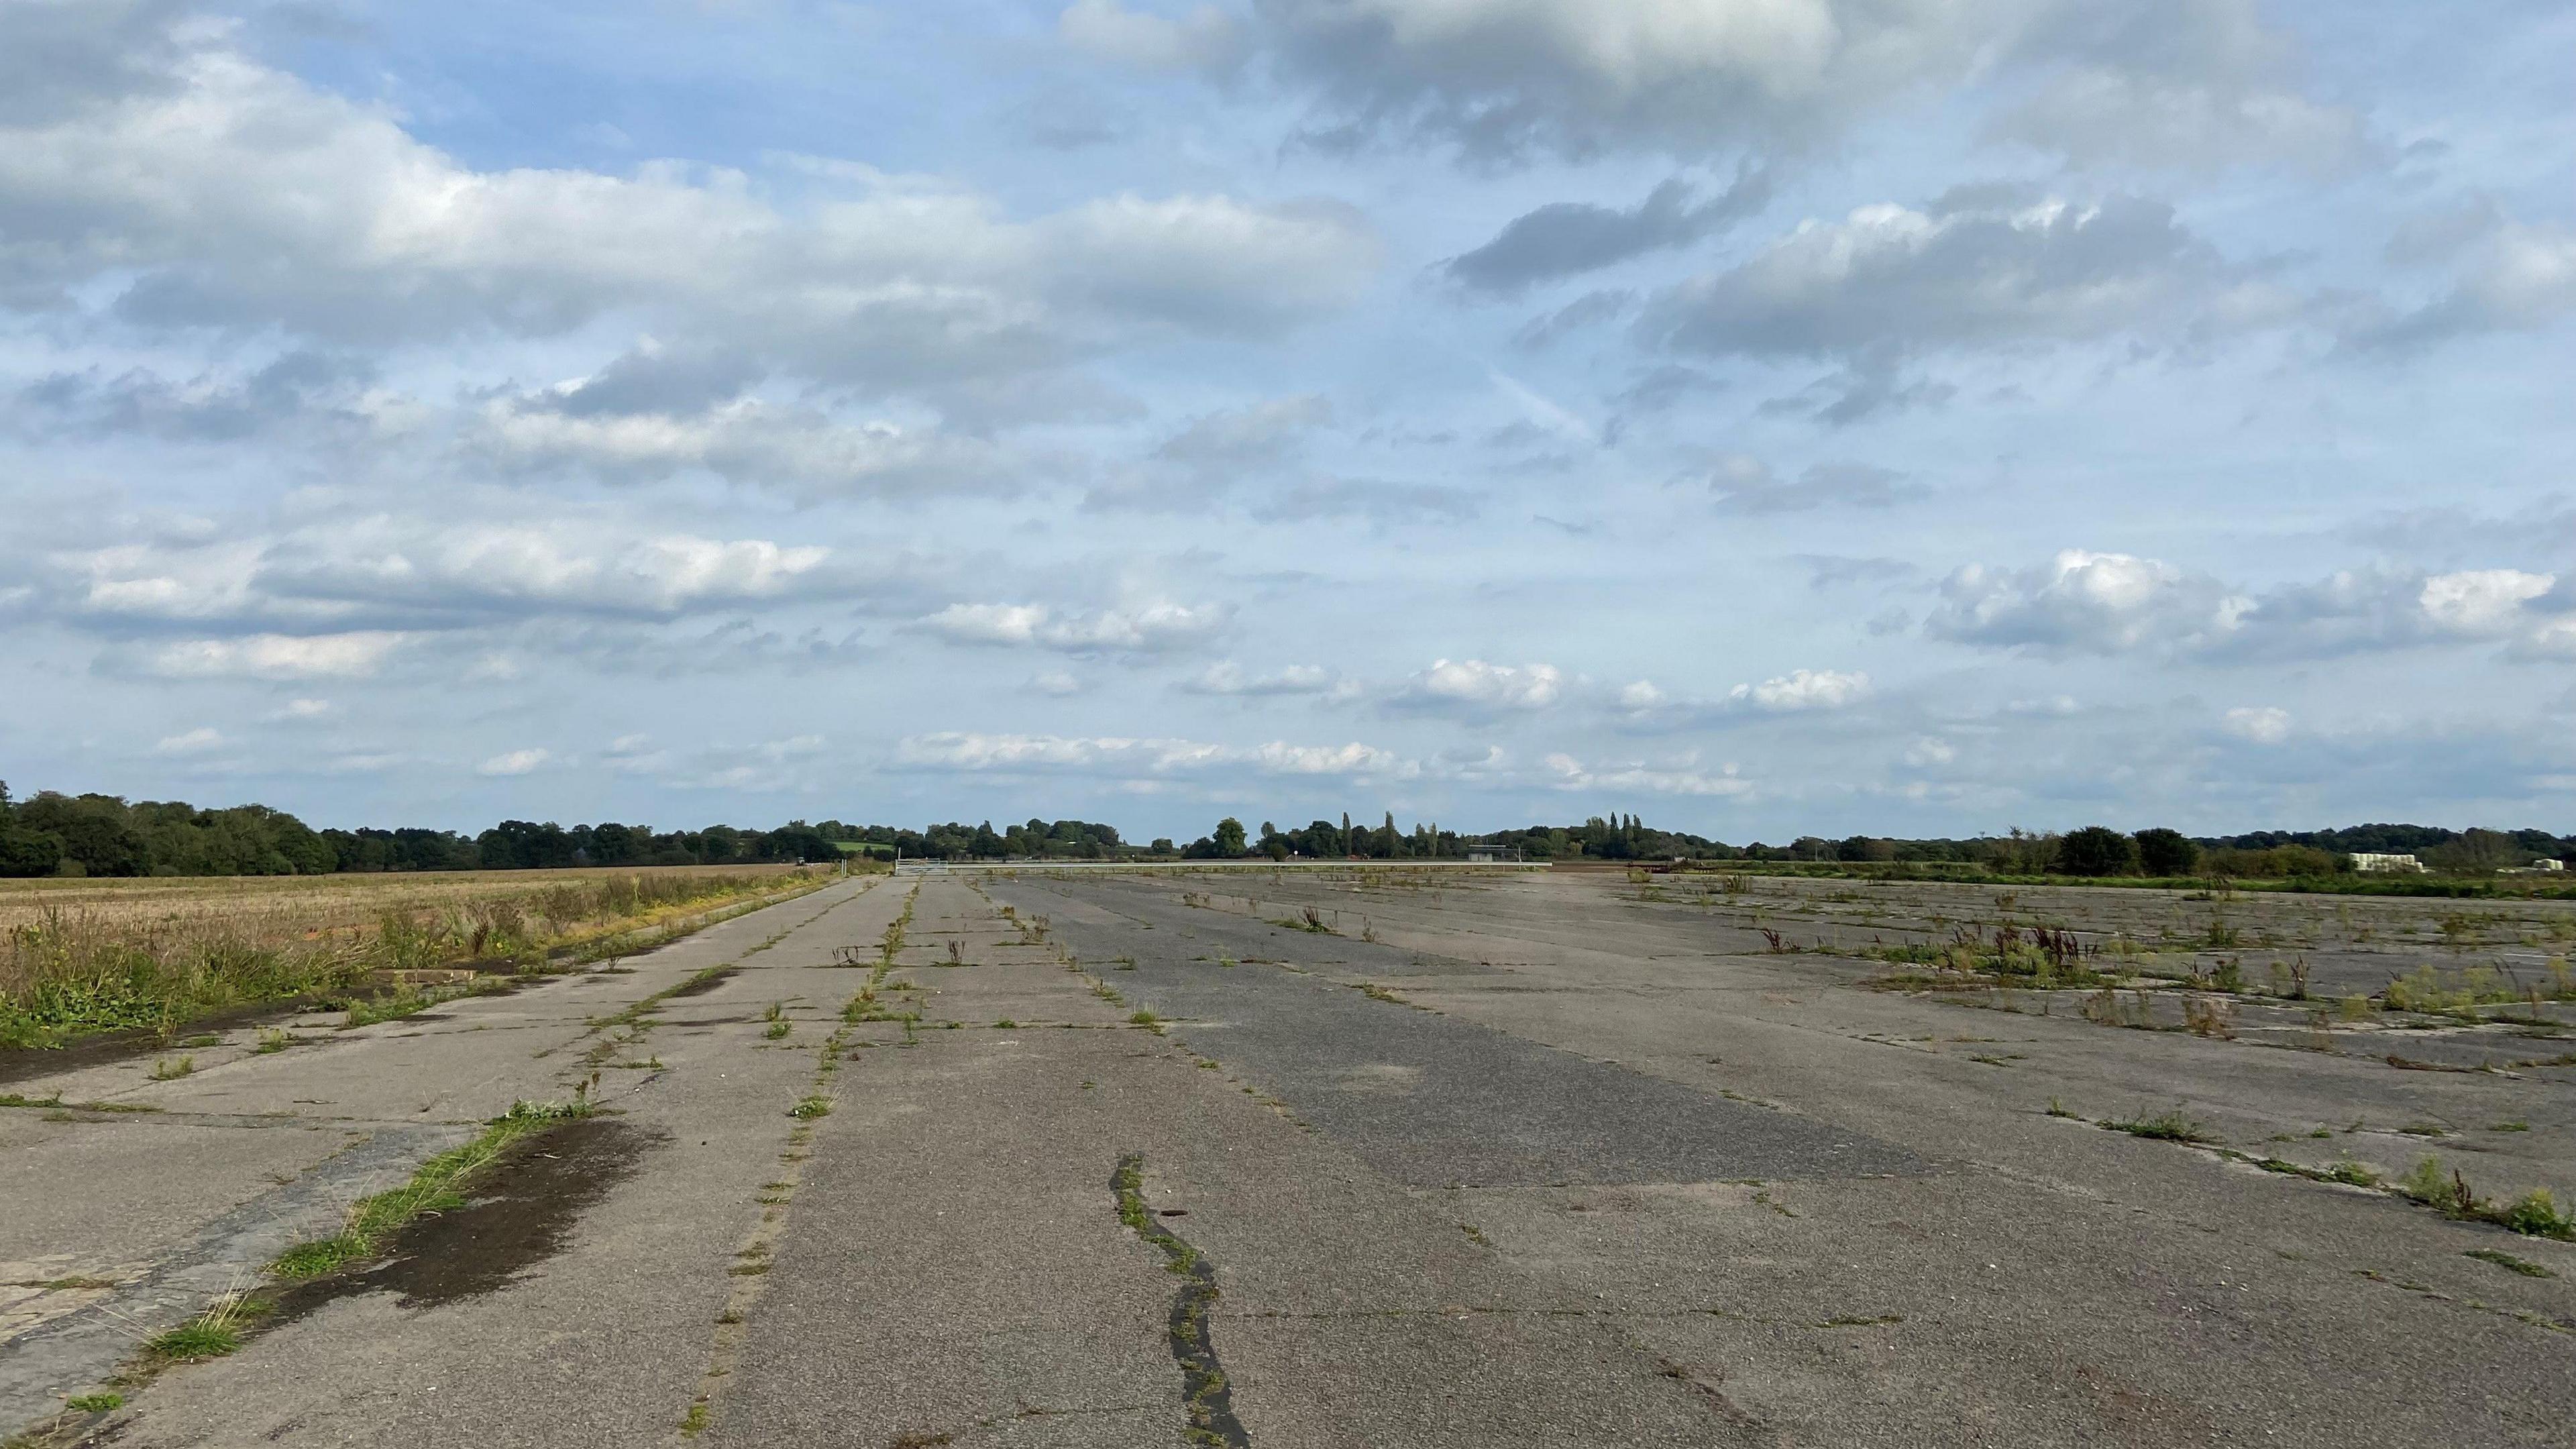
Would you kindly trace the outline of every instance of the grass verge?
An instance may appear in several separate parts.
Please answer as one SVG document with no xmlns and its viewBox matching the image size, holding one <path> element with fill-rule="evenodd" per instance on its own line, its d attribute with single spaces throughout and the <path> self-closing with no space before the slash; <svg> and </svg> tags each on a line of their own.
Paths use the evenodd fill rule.
<svg viewBox="0 0 2576 1449">
<path fill-rule="evenodd" d="M 182 914 L 157 910 L 154 882 L 102 883 L 105 898 L 70 910 L 47 903 L 0 932 L 0 1049 L 49 1049 L 101 1033 L 138 1032 L 172 1040 L 187 1024 L 227 1011 L 282 1002 L 345 998 L 377 971 L 461 967 L 539 972 L 657 945 L 726 917 L 827 886 L 839 877 L 781 870 L 641 870 L 616 874 L 453 880 L 388 876 L 381 882 L 332 882 L 289 896 L 252 883 L 196 884 Z"/>
</svg>

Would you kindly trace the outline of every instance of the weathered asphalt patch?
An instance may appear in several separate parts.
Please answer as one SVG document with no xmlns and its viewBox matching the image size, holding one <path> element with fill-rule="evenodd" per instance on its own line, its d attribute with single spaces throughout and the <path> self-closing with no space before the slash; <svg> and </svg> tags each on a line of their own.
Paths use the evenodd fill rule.
<svg viewBox="0 0 2576 1449">
<path fill-rule="evenodd" d="M 1407 952 L 1169 904 L 1147 892 L 1119 890 L 1121 907 L 1157 926 L 1153 932 L 1060 923 L 1056 932 L 1089 963 L 1132 954 L 1136 969 L 1104 975 L 1133 1004 L 1174 1020 L 1170 1030 L 1353 1151 L 1386 1177 L 1413 1186 L 1531 1186 L 1854 1176 L 1920 1172 L 1925 1163 L 1905 1149 L 1846 1129 L 1727 1098 L 1458 1019 L 1371 998 L 1347 986 L 1266 963 L 1310 962 L 1363 973 L 1376 955 L 1401 964 Z M 1078 886 L 1013 882 L 996 892 L 1037 915 Z M 1220 954 L 1239 960 L 1232 969 L 1213 963 Z"/>
</svg>

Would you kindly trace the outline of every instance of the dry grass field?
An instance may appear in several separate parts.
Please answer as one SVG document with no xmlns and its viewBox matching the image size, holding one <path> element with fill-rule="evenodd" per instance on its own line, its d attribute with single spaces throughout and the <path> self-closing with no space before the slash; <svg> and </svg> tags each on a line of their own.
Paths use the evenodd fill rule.
<svg viewBox="0 0 2576 1449">
<path fill-rule="evenodd" d="M 541 970 L 551 959 L 639 936 L 668 933 L 719 912 L 784 897 L 824 883 L 832 874 L 777 865 L 235 878 L 47 879 L 0 882 L 0 1047 L 46 1047 L 97 1031 L 170 1029 L 210 1013 L 271 1000 L 345 993 L 377 972 L 468 965 L 483 969 Z"/>
</svg>

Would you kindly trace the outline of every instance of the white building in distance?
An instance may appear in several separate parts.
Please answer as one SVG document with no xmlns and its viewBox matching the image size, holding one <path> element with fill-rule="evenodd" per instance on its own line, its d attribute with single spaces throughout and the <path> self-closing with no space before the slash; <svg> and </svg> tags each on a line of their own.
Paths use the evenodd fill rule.
<svg viewBox="0 0 2576 1449">
<path fill-rule="evenodd" d="M 2424 872 L 2424 867 L 2416 855 L 2389 853 L 2355 853 L 2351 856 L 2356 872 Z"/>
</svg>

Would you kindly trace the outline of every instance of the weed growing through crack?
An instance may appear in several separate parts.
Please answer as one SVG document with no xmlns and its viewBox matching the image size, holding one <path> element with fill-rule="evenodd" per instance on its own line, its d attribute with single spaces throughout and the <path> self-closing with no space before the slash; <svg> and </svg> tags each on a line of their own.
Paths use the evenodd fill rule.
<svg viewBox="0 0 2576 1449">
<path fill-rule="evenodd" d="M 792 1023 L 785 1020 L 774 1020 L 764 1031 L 763 1036 L 769 1040 L 779 1040 L 788 1036 L 792 1030 Z"/>
<path fill-rule="evenodd" d="M 2557 1274 L 2548 1267 L 2500 1250 L 2481 1248 L 2465 1251 L 2464 1256 L 2493 1264 L 2523 1276 L 2539 1278 L 2554 1278 Z"/>
<path fill-rule="evenodd" d="M 2256 1161 L 2255 1165 L 2266 1172 L 2302 1177 L 2315 1181 L 2331 1182 L 2355 1187 L 2376 1188 L 2383 1184 L 2379 1173 L 2347 1155 L 2327 1168 L 2314 1168 L 2276 1157 L 2266 1157 Z"/>
<path fill-rule="evenodd" d="M 2521 1235 L 2576 1242 L 2576 1214 L 2559 1208 L 2549 1189 L 2535 1189 L 2512 1202 L 2500 1204 L 2479 1196 L 2458 1168 L 2450 1169 L 2447 1176 L 2437 1158 L 2426 1156 L 2392 1185 L 2390 1189 L 2457 1220 L 2486 1222 Z"/>
<path fill-rule="evenodd" d="M 163 1058 L 156 1063 L 150 1074 L 152 1081 L 172 1081 L 191 1075 L 196 1069 L 192 1055 L 174 1058 Z"/>
<path fill-rule="evenodd" d="M 145 1347 L 152 1356 L 167 1361 L 192 1361 L 228 1355 L 240 1347 L 245 1320 L 264 1310 L 263 1306 L 248 1298 L 245 1285 L 237 1281 L 196 1317 L 149 1339 Z"/>
<path fill-rule="evenodd" d="M 294 1044 L 294 1038 L 282 1028 L 270 1028 L 262 1032 L 254 1049 L 256 1054 L 273 1054 L 281 1052 Z"/>
<path fill-rule="evenodd" d="M 790 1111 L 789 1115 L 800 1120 L 810 1120 L 829 1115 L 833 1108 L 832 1100 L 820 1095 L 808 1095 L 800 1100 Z"/>
<path fill-rule="evenodd" d="M 2185 1029 L 2196 1036 L 2230 1040 L 2235 1034 L 2233 1026 L 2234 1008 L 2231 1003 L 2202 996 L 2189 996 L 2184 999 L 2183 1009 Z"/>
<path fill-rule="evenodd" d="M 2190 1144 L 2200 1144 L 2210 1140 L 2199 1125 L 2189 1119 L 2178 1108 L 2152 1116 L 2143 1115 L 2126 1120 L 2105 1120 L 2100 1124 L 2108 1129 L 2151 1140 L 2168 1141 Z"/>
<path fill-rule="evenodd" d="M 239 1332 L 232 1327 L 201 1320 L 191 1321 L 149 1339 L 147 1346 L 154 1355 L 171 1360 L 195 1360 L 228 1355 L 240 1347 Z"/>
<path fill-rule="evenodd" d="M 122 1394 L 110 1391 L 71 1396 L 65 1400 L 66 1410 L 78 1413 L 99 1413 L 110 1412 L 123 1406 L 125 1400 Z"/>
</svg>

